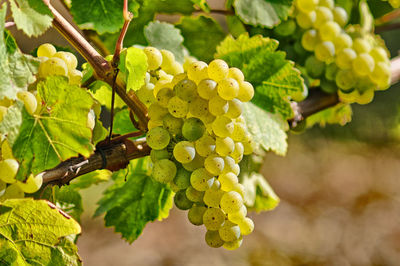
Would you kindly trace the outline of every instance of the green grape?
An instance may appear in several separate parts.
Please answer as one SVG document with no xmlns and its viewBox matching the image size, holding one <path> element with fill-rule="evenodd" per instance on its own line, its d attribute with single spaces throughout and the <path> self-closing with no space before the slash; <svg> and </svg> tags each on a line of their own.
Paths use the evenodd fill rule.
<svg viewBox="0 0 400 266">
<path fill-rule="evenodd" d="M 307 73 L 310 77 L 315 78 L 319 78 L 324 73 L 325 69 L 325 63 L 319 60 L 313 55 L 311 55 L 306 59 L 305 66 Z"/>
<path fill-rule="evenodd" d="M 223 241 L 227 242 L 234 241 L 239 239 L 241 234 L 241 231 L 238 225 L 236 225 L 229 221 L 226 221 L 222 227 L 218 230 L 220 236 Z"/>
<path fill-rule="evenodd" d="M 296 30 L 296 22 L 295 24 L 294 20 L 288 19 L 290 20 L 283 21 L 277 26 L 274 29 L 274 31 L 277 35 L 282 36 L 289 36 L 293 34 Z"/>
<path fill-rule="evenodd" d="M 234 151 L 235 145 L 234 141 L 229 137 L 222 138 L 218 137 L 216 139 L 216 149 L 215 149 L 218 155 L 219 154 L 221 156 L 227 156 L 230 154 Z"/>
<path fill-rule="evenodd" d="M 334 8 L 332 12 L 333 13 L 334 21 L 338 23 L 342 28 L 347 24 L 348 20 L 348 15 L 345 9 L 341 7 L 338 6 Z"/>
<path fill-rule="evenodd" d="M 195 57 L 189 56 L 185 56 L 184 59 L 183 67 L 186 72 L 187 72 L 190 67 L 192 63 L 197 62 L 197 59 Z"/>
<path fill-rule="evenodd" d="M 198 84 L 201 80 L 209 78 L 208 77 L 208 67 L 206 63 L 201 61 L 198 61 L 191 63 L 187 70 L 188 78 L 194 81 Z"/>
<path fill-rule="evenodd" d="M 54 56 L 53 55 L 57 52 L 55 47 L 51 44 L 47 43 L 40 45 L 37 50 L 37 57 L 45 57 L 49 58 Z"/>
<path fill-rule="evenodd" d="M 144 80 L 145 84 L 150 83 L 151 76 L 149 72 L 147 72 L 146 71 Z"/>
<path fill-rule="evenodd" d="M 197 91 L 200 97 L 204 99 L 209 100 L 217 95 L 217 82 L 211 79 L 205 79 L 201 80 L 197 87 Z"/>
<path fill-rule="evenodd" d="M 8 159 L 12 159 L 14 160 L 11 147 L 7 139 L 6 139 L 2 142 L 1 147 L 1 155 L 3 160 Z M 0 174 L 1 172 L 1 166 L 0 168 Z M 1 165 L 1 161 L 0 163 Z M 17 167 L 18 169 L 18 166 Z"/>
<path fill-rule="evenodd" d="M 174 92 L 169 88 L 162 88 L 162 89 L 158 91 L 156 99 L 158 104 L 161 106 L 166 108 L 167 107 L 169 102 L 171 98 L 175 96 Z"/>
<path fill-rule="evenodd" d="M 247 217 L 242 220 L 241 220 L 239 224 L 240 230 L 242 235 L 248 235 L 253 232 L 254 228 L 254 224 L 252 220 L 249 218 Z"/>
<path fill-rule="evenodd" d="M 233 241 L 229 242 L 225 242 L 223 245 L 223 249 L 224 248 L 227 250 L 234 250 L 240 247 L 242 243 L 243 239 L 241 236 L 238 240 Z"/>
<path fill-rule="evenodd" d="M 194 117 L 201 118 L 205 116 L 205 115 L 209 113 L 208 108 L 208 101 L 198 97 L 189 104 L 189 111 Z"/>
<path fill-rule="evenodd" d="M 183 163 L 183 164 L 191 162 L 194 158 L 196 153 L 194 146 L 191 142 L 187 141 L 181 141 L 176 144 L 173 150 L 173 154 L 175 158 L 178 162 Z"/>
<path fill-rule="evenodd" d="M 295 51 L 297 55 L 301 56 L 301 57 L 306 55 L 307 53 L 307 52 L 303 47 L 301 43 L 301 41 L 296 41 L 293 46 L 294 50 Z"/>
<path fill-rule="evenodd" d="M 361 38 L 355 38 L 353 42 L 353 48 L 357 54 L 368 53 L 371 51 L 371 46 L 369 42 L 365 39 Z"/>
<path fill-rule="evenodd" d="M 200 168 L 193 171 L 190 177 L 190 182 L 193 188 L 199 191 L 205 191 L 211 187 L 213 183 L 213 176 L 204 168 Z"/>
<path fill-rule="evenodd" d="M 143 49 L 143 50 L 147 57 L 148 69 L 151 70 L 155 70 L 159 68 L 161 66 L 163 57 L 162 58 L 162 54 L 157 48 L 151 47 L 147 47 Z"/>
<path fill-rule="evenodd" d="M 172 85 L 171 81 L 163 79 L 161 79 L 157 81 L 150 81 L 154 84 L 155 84 L 153 91 L 155 97 L 156 97 L 159 91 L 164 88 L 171 88 L 172 91 Z"/>
<path fill-rule="evenodd" d="M 182 167 L 179 167 L 177 171 L 177 173 L 173 181 L 173 182 L 180 190 L 183 189 L 187 189 L 190 185 L 190 180 L 191 172 L 188 171 Z"/>
<path fill-rule="evenodd" d="M 168 114 L 168 109 L 167 109 L 163 107 L 157 103 L 154 103 L 149 106 L 148 113 L 149 118 L 155 121 L 162 121 L 164 116 Z"/>
<path fill-rule="evenodd" d="M 319 40 L 318 34 L 316 30 L 312 29 L 308 30 L 303 34 L 301 39 L 301 43 L 305 50 L 310 51 L 314 51 L 317 44 L 318 44 Z"/>
<path fill-rule="evenodd" d="M 231 100 L 238 96 L 239 92 L 239 83 L 234 79 L 230 78 L 226 78 L 219 81 L 218 84 L 217 88 L 218 94 L 222 99 L 227 100 Z"/>
<path fill-rule="evenodd" d="M 319 0 L 319 3 L 317 3 L 321 6 L 324 6 L 330 9 L 333 9 L 335 7 L 335 3 L 334 0 Z"/>
<path fill-rule="evenodd" d="M 63 76 L 67 76 L 68 72 L 68 70 L 67 66 L 65 62 L 59 58 L 49 58 L 49 59 L 41 63 L 39 67 L 39 76 L 43 78 L 47 77 L 48 76 L 58 75 Z"/>
<path fill-rule="evenodd" d="M 223 116 L 219 116 L 218 115 L 212 124 L 212 129 L 215 135 L 222 138 L 230 136 L 232 134 L 234 129 L 234 125 L 231 119 L 227 117 Z"/>
<path fill-rule="evenodd" d="M 0 202 L 5 200 L 8 199 L 13 199 L 24 198 L 24 193 L 19 187 L 17 184 L 11 184 L 11 185 L 7 187 L 4 193 L 0 198 Z"/>
<path fill-rule="evenodd" d="M 229 67 L 226 62 L 220 59 L 216 59 L 212 61 L 211 61 L 208 67 L 208 74 L 209 78 L 215 80 L 215 81 L 219 81 L 223 79 L 227 78 L 229 71 Z"/>
<path fill-rule="evenodd" d="M 238 193 L 243 197 L 241 198 L 244 198 L 245 192 L 245 188 L 242 184 L 238 183 L 236 184 L 235 185 L 233 191 L 234 191 Z"/>
<path fill-rule="evenodd" d="M 357 54 L 353 49 L 349 48 L 346 48 L 339 52 L 335 59 L 335 62 L 339 68 L 344 70 L 349 69 L 352 67 L 352 64 L 354 60 L 357 56 Z"/>
<path fill-rule="evenodd" d="M 168 103 L 168 109 L 169 113 L 175 117 L 180 118 L 182 118 L 186 116 L 188 112 L 189 108 L 189 103 L 180 99 L 179 97 L 175 96 L 173 97 L 172 97 Z"/>
<path fill-rule="evenodd" d="M 234 99 L 228 102 L 228 110 L 226 114 L 226 116 L 232 119 L 239 117 L 242 113 L 242 103 L 241 101 L 237 99 Z"/>
<path fill-rule="evenodd" d="M 354 90 L 347 92 L 348 91 L 344 92 L 342 90 L 338 90 L 338 96 L 340 100 L 340 102 L 352 104 L 350 103 L 354 103 L 359 95 L 358 91 L 354 89 Z"/>
<path fill-rule="evenodd" d="M 1 122 L 6 114 L 7 114 L 8 108 L 3 106 L 0 106 L 0 122 Z"/>
<path fill-rule="evenodd" d="M 183 79 L 174 86 L 174 90 L 175 90 L 177 96 L 181 99 L 185 101 L 190 102 L 194 100 L 197 96 L 197 85 L 191 80 L 187 79 Z"/>
<path fill-rule="evenodd" d="M 304 29 L 307 29 L 312 27 L 316 19 L 316 13 L 315 11 L 311 11 L 306 13 L 302 12 L 299 12 L 296 17 L 296 21 L 299 26 Z"/>
<path fill-rule="evenodd" d="M 226 213 L 238 212 L 243 205 L 243 199 L 241 195 L 238 192 L 234 191 L 228 191 L 230 192 L 226 192 L 221 199 L 220 205 L 222 210 Z"/>
<path fill-rule="evenodd" d="M 197 153 L 201 156 L 206 157 L 212 154 L 215 150 L 215 139 L 210 136 L 206 134 L 205 133 L 202 137 L 195 142 L 195 145 Z"/>
<path fill-rule="evenodd" d="M 320 28 L 319 31 L 319 35 L 322 41 L 334 41 L 340 33 L 341 32 L 341 28 L 336 22 L 332 21 L 327 21 L 329 22 L 325 22 Z"/>
<path fill-rule="evenodd" d="M 175 193 L 176 193 L 181 190 L 174 182 L 170 182 L 169 184 L 169 188 Z"/>
<path fill-rule="evenodd" d="M 13 183 L 16 181 L 15 177 L 18 171 L 19 167 L 19 163 L 14 159 L 6 159 L 2 161 L 0 161 L 0 179 L 5 182 L 8 183 Z"/>
<path fill-rule="evenodd" d="M 150 130 L 157 127 L 161 127 L 163 126 L 163 122 L 161 121 L 157 121 L 150 119 L 148 122 L 148 130 Z"/>
<path fill-rule="evenodd" d="M 332 60 L 335 54 L 335 47 L 333 43 L 329 41 L 325 41 L 317 44 L 317 45 L 315 48 L 315 55 L 317 59 L 323 62 L 327 62 Z"/>
<path fill-rule="evenodd" d="M 212 247 L 213 248 L 218 248 L 224 245 L 224 241 L 220 238 L 219 232 L 217 231 L 208 230 L 205 235 L 205 240 L 208 246 Z"/>
<path fill-rule="evenodd" d="M 246 217 L 247 213 L 247 209 L 245 205 L 243 205 L 238 212 L 228 213 L 228 220 L 234 223 L 238 224 L 243 221 Z"/>
<path fill-rule="evenodd" d="M 153 163 L 162 159 L 168 159 L 172 156 L 171 155 L 167 150 L 167 149 L 158 150 L 152 149 L 150 153 L 150 157 Z"/>
<path fill-rule="evenodd" d="M 244 146 L 241 142 L 237 142 L 236 141 L 234 150 L 231 154 L 232 158 L 234 159 L 236 163 L 238 163 L 242 160 L 244 152 Z"/>
<path fill-rule="evenodd" d="M 137 92 L 136 90 L 136 94 L 141 102 L 148 106 L 156 101 L 154 95 L 153 88 L 154 90 L 154 84 L 150 83 L 147 83 L 141 87 Z"/>
<path fill-rule="evenodd" d="M 322 79 L 320 83 L 321 90 L 329 94 L 336 93 L 337 89 L 336 83 L 334 82 L 323 79 Z"/>
<path fill-rule="evenodd" d="M 202 168 L 204 165 L 205 158 L 200 156 L 201 155 L 196 154 L 194 159 L 191 162 L 184 164 L 183 165 L 184 168 L 189 171 L 193 171 L 199 168 Z"/>
<path fill-rule="evenodd" d="M 229 106 L 228 101 L 225 100 L 220 97 L 221 96 L 216 95 L 216 96 L 212 98 L 209 102 L 208 107 L 209 112 L 213 115 L 215 116 L 219 116 L 223 115 L 228 112 Z"/>
<path fill-rule="evenodd" d="M 234 173 L 228 172 L 230 173 L 221 174 L 218 178 L 221 184 L 221 190 L 228 192 L 233 190 L 234 186 L 239 182 L 238 178 Z"/>
<path fill-rule="evenodd" d="M 388 54 L 384 48 L 380 47 L 375 47 L 371 49 L 370 54 L 373 58 L 376 63 L 379 62 L 387 62 L 388 60 Z"/>
<path fill-rule="evenodd" d="M 209 112 L 208 112 L 201 117 L 200 118 L 206 126 L 206 128 L 210 126 L 212 122 L 217 118 Z"/>
<path fill-rule="evenodd" d="M 7 185 L 8 184 L 0 180 L 0 200 L 2 195 L 3 196 L 6 190 Z"/>
<path fill-rule="evenodd" d="M 332 21 L 333 20 L 333 16 L 332 11 L 328 8 L 323 6 L 319 6 L 315 9 L 316 15 L 316 19 L 314 25 L 314 27 L 318 29 L 320 27 L 326 22 L 328 21 Z"/>
<path fill-rule="evenodd" d="M 219 189 L 210 188 L 206 190 L 203 199 L 205 204 L 210 207 L 219 208 L 220 201 L 224 193 L 225 192 Z"/>
<path fill-rule="evenodd" d="M 226 174 L 231 172 L 235 174 L 235 175 L 239 175 L 240 173 L 240 168 L 239 166 L 233 158 L 229 156 L 225 156 L 227 157 L 224 157 L 224 169 L 222 173 L 222 174 Z"/>
<path fill-rule="evenodd" d="M 177 169 L 175 163 L 170 160 L 166 159 L 162 159 L 155 162 L 153 168 L 152 173 L 152 177 L 157 181 L 161 183 L 168 183 L 172 181 L 175 177 L 177 172 Z"/>
<path fill-rule="evenodd" d="M 246 134 L 247 129 L 245 124 L 244 123 L 240 123 L 236 122 L 234 124 L 234 128 L 231 137 L 234 141 L 241 141 L 244 137 Z"/>
<path fill-rule="evenodd" d="M 192 117 L 185 120 L 185 121 L 182 128 L 182 133 L 184 137 L 185 138 L 190 141 L 195 141 L 202 137 L 206 129 L 203 123 L 200 119 Z"/>
<path fill-rule="evenodd" d="M 195 202 L 202 202 L 203 200 L 204 195 L 204 191 L 199 191 L 195 189 L 191 186 L 189 186 L 186 190 L 186 196 L 190 201 Z"/>
<path fill-rule="evenodd" d="M 362 76 L 370 74 L 374 69 L 375 65 L 374 59 L 368 54 L 367 53 L 363 53 L 361 54 L 360 54 L 353 60 L 352 65 L 352 69 L 357 75 Z"/>
<path fill-rule="evenodd" d="M 183 122 L 184 124 L 183 119 L 174 117 L 170 114 L 168 114 L 164 116 L 163 121 L 163 127 L 173 136 L 181 134 L 182 130 Z"/>
<path fill-rule="evenodd" d="M 369 103 L 373 101 L 374 95 L 374 89 L 372 88 L 373 89 L 366 90 L 361 93 L 360 91 L 358 97 L 356 97 L 356 102 L 361 105 L 364 105 Z"/>
<path fill-rule="evenodd" d="M 203 216 L 203 222 L 207 230 L 219 230 L 220 227 L 224 224 L 225 220 L 225 213 L 219 208 L 215 208 L 211 207 L 206 210 Z"/>
<path fill-rule="evenodd" d="M 253 152 L 255 144 L 253 140 L 251 135 L 247 133 L 242 141 L 242 145 L 243 143 L 244 150 L 243 154 L 245 155 L 249 155 Z"/>
<path fill-rule="evenodd" d="M 19 91 L 17 94 L 17 98 L 23 101 L 26 111 L 31 115 L 33 115 L 35 112 L 37 108 L 37 101 L 35 95 L 34 95 L 28 91 Z"/>
<path fill-rule="evenodd" d="M 203 224 L 203 216 L 207 208 L 203 206 L 194 206 L 189 210 L 188 215 L 188 219 L 193 225 L 197 225 L 198 226 Z"/>
<path fill-rule="evenodd" d="M 297 8 L 302 12 L 309 12 L 313 10 L 317 7 L 318 3 L 318 0 L 297 0 Z"/>
<path fill-rule="evenodd" d="M 230 69 L 229 67 L 228 78 L 232 78 L 236 80 L 238 82 L 243 82 L 244 80 L 244 75 L 240 69 L 235 67 L 231 67 Z"/>
<path fill-rule="evenodd" d="M 346 48 L 351 48 L 353 44 L 353 40 L 352 39 L 349 35 L 345 33 L 342 33 L 338 35 L 334 41 L 335 49 L 337 53 Z"/>
<path fill-rule="evenodd" d="M 327 65 L 325 71 L 325 78 L 330 81 L 331 81 L 335 80 L 336 74 L 338 70 L 338 68 L 336 64 L 334 63 L 330 63 L 332 64 Z"/>
<path fill-rule="evenodd" d="M 356 80 L 354 75 L 352 71 L 348 70 L 339 70 L 336 76 L 336 78 L 335 80 L 338 87 L 344 91 L 347 91 L 353 88 L 354 88 L 355 84 L 356 84 L 355 80 Z"/>
<path fill-rule="evenodd" d="M 164 69 L 171 67 L 175 61 L 175 57 L 173 53 L 167 50 L 161 49 L 160 52 L 162 56 L 162 59 L 161 68 Z"/>
<path fill-rule="evenodd" d="M 40 189 L 42 185 L 43 181 L 43 177 L 44 173 L 42 173 L 35 176 L 31 174 L 27 179 L 25 182 L 19 182 L 19 181 L 16 183 L 19 187 L 24 193 L 30 193 L 28 194 L 34 193 Z"/>
<path fill-rule="evenodd" d="M 239 92 L 236 98 L 243 102 L 248 102 L 253 98 L 254 94 L 254 89 L 251 83 L 244 81 L 239 83 Z"/>
<path fill-rule="evenodd" d="M 179 62 L 175 61 L 174 61 L 171 66 L 169 66 L 164 69 L 167 73 L 172 75 L 176 75 L 184 73 L 184 71 L 183 67 Z"/>
<path fill-rule="evenodd" d="M 171 80 L 171 84 L 173 87 L 177 84 L 182 80 L 187 79 L 187 74 L 185 73 L 179 73 L 181 74 L 174 75 L 172 82 Z"/>
<path fill-rule="evenodd" d="M 390 86 L 391 72 L 390 68 L 388 64 L 383 62 L 377 62 L 373 71 L 369 76 L 370 78 L 378 87 L 381 90 L 387 89 Z"/>
<path fill-rule="evenodd" d="M 82 81 L 83 76 L 82 72 L 76 69 L 70 69 L 68 73 L 69 83 L 72 85 L 76 85 L 80 86 L 80 85 Z"/>
<path fill-rule="evenodd" d="M 69 52 L 61 51 L 54 53 L 53 57 L 62 59 L 66 64 L 68 69 L 68 70 L 72 70 L 76 68 L 78 64 L 77 57 L 76 59 L 75 55 Z"/>
<path fill-rule="evenodd" d="M 186 210 L 190 209 L 193 205 L 193 202 L 189 200 L 186 196 L 186 192 L 185 190 L 181 190 L 177 192 L 174 197 L 174 202 L 176 207 L 181 210 Z"/>
<path fill-rule="evenodd" d="M 168 131 L 161 127 L 157 127 L 150 130 L 149 130 L 146 136 L 147 144 L 153 149 L 160 150 L 166 148 L 170 141 L 170 136 L 168 132 Z"/>
<path fill-rule="evenodd" d="M 224 168 L 224 159 L 215 154 L 211 154 L 205 159 L 204 166 L 206 170 L 210 173 L 214 175 L 218 175 L 222 173 Z"/>
</svg>

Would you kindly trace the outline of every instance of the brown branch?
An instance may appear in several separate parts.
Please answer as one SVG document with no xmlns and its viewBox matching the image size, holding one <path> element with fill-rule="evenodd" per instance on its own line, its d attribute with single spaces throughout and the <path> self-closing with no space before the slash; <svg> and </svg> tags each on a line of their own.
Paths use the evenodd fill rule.
<svg viewBox="0 0 400 266">
<path fill-rule="evenodd" d="M 15 26 L 16 25 L 15 22 L 11 21 L 9 22 L 5 22 L 5 28 L 8 29 Z"/>
<path fill-rule="evenodd" d="M 210 9 L 210 12 L 208 13 L 211 13 L 223 15 L 232 15 L 236 14 L 231 10 L 219 9 Z M 205 11 L 201 9 L 197 9 L 193 12 L 196 13 L 204 13 Z"/>
<path fill-rule="evenodd" d="M 379 34 L 380 33 L 387 31 L 395 30 L 400 29 L 400 22 L 396 23 L 386 24 L 385 25 L 377 26 L 375 28 L 375 33 Z"/>
</svg>

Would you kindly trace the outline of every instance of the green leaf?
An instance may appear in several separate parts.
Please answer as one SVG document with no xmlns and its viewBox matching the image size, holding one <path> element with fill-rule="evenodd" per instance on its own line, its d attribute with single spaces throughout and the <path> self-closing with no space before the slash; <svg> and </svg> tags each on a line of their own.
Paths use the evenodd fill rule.
<svg viewBox="0 0 400 266">
<path fill-rule="evenodd" d="M 124 23 L 123 12 L 123 1 L 117 0 L 87 0 L 83 1 L 79 0 L 71 0 L 71 12 L 77 24 L 83 29 L 89 29 L 97 31 L 99 34 L 110 33 L 118 32 L 122 27 Z M 140 5 L 136 0 L 130 0 L 128 5 L 129 11 L 133 13 L 134 17 L 138 17 L 138 12 Z"/>
<path fill-rule="evenodd" d="M 80 176 L 72 181 L 69 186 L 70 187 L 74 189 L 85 189 L 90 187 L 90 186 L 99 184 L 105 182 L 109 181 L 110 178 L 112 174 L 109 170 L 97 170 L 84 175 Z"/>
<path fill-rule="evenodd" d="M 180 22 L 175 26 L 180 29 L 184 39 L 184 45 L 190 52 L 190 54 L 196 57 L 200 60 L 207 61 L 205 62 L 211 61 L 216 50 L 216 46 L 224 39 L 225 35 L 220 25 L 213 19 L 209 17 L 203 16 L 199 16 L 195 17 L 183 17 Z"/>
<path fill-rule="evenodd" d="M 93 152 L 94 147 L 91 143 L 92 134 L 91 130 L 87 127 L 88 114 L 93 104 L 93 100 L 89 93 L 84 89 L 74 85 L 70 85 L 65 77 L 57 76 L 53 76 L 37 84 L 37 89 L 44 105 L 41 109 L 40 113 L 33 116 L 29 115 L 24 108 L 21 115 L 22 104 L 10 108 L 0 125 L 0 133 L 8 135 L 8 140 L 12 148 L 14 157 L 19 161 L 20 166 L 16 179 L 23 180 L 31 173 L 36 174 L 44 170 L 53 168 L 62 161 L 80 154 L 87 157 Z"/>
<path fill-rule="evenodd" d="M 242 34 L 247 32 L 246 28 L 237 16 L 227 16 L 226 18 L 229 31 L 232 35 L 234 38 L 238 37 Z"/>
<path fill-rule="evenodd" d="M 69 186 L 64 186 L 60 188 L 54 187 L 57 206 L 77 221 L 80 222 L 80 218 L 83 211 L 82 198 L 79 192 L 74 189 L 73 187 Z"/>
<path fill-rule="evenodd" d="M 135 47 L 129 47 L 126 51 L 126 55 L 124 59 L 125 65 L 127 72 L 127 91 L 131 90 L 131 89 L 135 91 L 139 89 L 144 85 L 144 80 L 148 65 L 147 62 L 147 57 L 143 50 Z"/>
<path fill-rule="evenodd" d="M 130 133 L 136 131 L 136 129 L 133 125 L 131 120 L 130 119 L 129 115 L 130 111 L 129 109 L 125 109 L 120 111 L 115 115 L 114 120 L 113 132 L 117 134 L 121 134 L 122 135 Z"/>
<path fill-rule="evenodd" d="M 146 165 L 147 161 L 143 159 L 139 160 L 131 161 L 128 167 L 113 174 L 113 178 L 116 182 L 106 190 L 102 199 L 100 200 L 98 209 L 96 211 L 95 216 L 106 213 L 105 220 L 106 226 L 114 226 L 116 232 L 120 232 L 125 239 L 130 243 L 137 239 L 143 230 L 146 224 L 150 221 L 154 221 L 161 216 L 165 218 L 169 210 L 172 206 L 171 202 L 172 194 L 171 190 L 164 185 L 153 180 L 147 173 Z"/>
<path fill-rule="evenodd" d="M 308 117 L 306 121 L 307 125 L 307 127 L 311 127 L 315 125 L 316 124 L 318 124 L 323 127 L 327 125 L 328 124 L 339 124 L 343 126 L 348 123 L 351 122 L 352 116 L 352 110 L 350 105 L 341 103 L 333 107 L 324 110 L 312 115 Z"/>
<path fill-rule="evenodd" d="M 285 155 L 287 148 L 287 141 L 286 143 L 287 136 L 285 132 L 288 130 L 288 126 L 287 122 L 282 120 L 280 116 L 269 113 L 258 107 L 252 103 L 243 103 L 243 115 L 245 119 L 249 133 L 251 134 L 255 144 L 258 145 L 256 148 L 260 148 L 261 147 L 268 151 L 269 150 L 273 151 L 279 155 Z"/>
<path fill-rule="evenodd" d="M 206 0 L 191 0 L 195 5 L 196 6 L 205 12 L 210 12 L 210 8 Z"/>
<path fill-rule="evenodd" d="M 379 18 L 388 13 L 393 11 L 395 7 L 396 8 L 399 8 L 400 6 L 400 1 L 396 0 L 392 1 L 372 0 L 368 0 L 367 2 L 369 6 L 369 8 L 374 18 Z"/>
<path fill-rule="evenodd" d="M 292 0 L 284 0 L 280 1 L 272 0 L 235 0 L 233 5 L 234 5 L 236 13 L 246 24 L 257 26 L 265 26 L 263 27 L 271 28 L 280 23 L 281 20 L 286 20 L 289 14 L 292 4 Z"/>
<path fill-rule="evenodd" d="M 90 84 L 89 88 L 93 93 L 93 97 L 102 105 L 103 105 L 109 110 L 111 109 L 111 105 L 112 89 L 110 85 L 102 81 L 96 81 L 91 84 Z M 115 101 L 115 108 L 122 108 L 126 105 L 125 104 L 121 98 L 117 95 L 116 94 Z"/>
<path fill-rule="evenodd" d="M 175 56 L 178 61 L 182 63 L 184 58 L 184 48 L 182 44 L 183 40 L 184 40 L 179 29 L 175 28 L 174 25 L 164 22 L 154 21 L 156 22 L 150 22 L 144 29 L 144 33 L 149 45 L 155 47 L 159 49 L 165 49 L 171 51 Z"/>
<path fill-rule="evenodd" d="M 79 234 L 81 231 L 79 224 L 69 216 L 51 203 L 44 200 L 22 199 L 12 199 L 0 203 L 0 256 L 2 264 L 9 265 L 81 265 L 75 244 L 64 237 L 74 234 Z"/>
<path fill-rule="evenodd" d="M 42 34 L 51 26 L 53 17 L 51 12 L 42 0 L 9 0 L 14 21 L 18 29 L 21 30 L 30 37 L 33 36 L 38 36 Z"/>
</svg>

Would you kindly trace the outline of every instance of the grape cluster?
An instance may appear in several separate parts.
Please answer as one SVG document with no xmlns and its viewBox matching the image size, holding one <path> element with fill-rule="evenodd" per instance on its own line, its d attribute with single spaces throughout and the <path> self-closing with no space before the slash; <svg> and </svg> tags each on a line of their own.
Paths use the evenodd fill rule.
<svg viewBox="0 0 400 266">
<path fill-rule="evenodd" d="M 195 225 L 205 225 L 207 232 L 205 236 L 206 243 L 212 247 L 223 247 L 229 250 L 236 249 L 241 245 L 243 236 L 251 233 L 254 228 L 253 221 L 247 217 L 247 209 L 243 202 L 244 187 L 237 181 L 240 170 L 238 163 L 242 160 L 244 154 L 252 153 L 252 141 L 242 117 L 241 103 L 250 101 L 254 93 L 252 85 L 244 80 L 243 72 L 236 68 L 231 68 L 222 60 L 216 59 L 209 64 L 189 58 L 182 67 L 169 51 L 149 47 L 144 49 L 148 59 L 149 73 L 145 80 L 145 84 L 137 93 L 139 98 L 149 106 L 149 131 L 146 136 L 148 145 L 152 148 L 150 156 L 153 163 L 152 177 L 159 182 L 168 184 L 176 193 L 174 199 L 175 204 L 179 209 L 188 210 L 188 220 Z"/>
</svg>

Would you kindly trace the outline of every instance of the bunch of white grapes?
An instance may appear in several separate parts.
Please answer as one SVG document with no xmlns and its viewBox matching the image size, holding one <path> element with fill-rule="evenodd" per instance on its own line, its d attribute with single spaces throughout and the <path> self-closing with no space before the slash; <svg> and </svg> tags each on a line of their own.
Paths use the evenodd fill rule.
<svg viewBox="0 0 400 266">
<path fill-rule="evenodd" d="M 254 94 L 253 86 L 244 80 L 243 72 L 236 68 L 231 68 L 222 60 L 216 59 L 208 65 L 204 62 L 191 59 L 187 60 L 183 67 L 177 62 L 171 52 L 147 46 L 144 50 L 148 58 L 149 71 L 144 85 L 137 93 L 139 98 L 149 106 L 149 131 L 146 136 L 148 145 L 152 148 L 151 159 L 153 163 L 152 176 L 155 180 L 169 185 L 176 193 L 174 199 L 175 204 L 179 209 L 188 210 L 188 220 L 195 225 L 205 225 L 207 232 L 204 239 L 210 247 L 223 247 L 232 251 L 240 246 L 244 235 L 250 234 L 254 228 L 254 222 L 247 216 L 247 209 L 243 203 L 244 187 L 237 181 L 240 170 L 239 163 L 244 155 L 252 153 L 253 145 L 242 116 L 242 102 L 250 101 Z"/>
<path fill-rule="evenodd" d="M 373 100 L 375 90 L 382 90 L 387 89 L 390 85 L 390 65 L 388 52 L 376 40 L 373 35 L 366 33 L 362 33 L 353 27 L 348 27 L 346 31 L 342 28 L 348 23 L 348 15 L 344 9 L 335 5 L 334 0 L 296 0 L 294 14 L 296 22 L 304 31 L 301 38 L 301 44 L 305 50 L 314 53 L 305 60 L 305 65 L 308 75 L 313 78 L 321 79 L 321 86 L 323 90 L 330 93 L 334 92 L 339 88 L 338 94 L 343 102 L 365 104 Z"/>
</svg>

